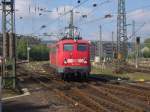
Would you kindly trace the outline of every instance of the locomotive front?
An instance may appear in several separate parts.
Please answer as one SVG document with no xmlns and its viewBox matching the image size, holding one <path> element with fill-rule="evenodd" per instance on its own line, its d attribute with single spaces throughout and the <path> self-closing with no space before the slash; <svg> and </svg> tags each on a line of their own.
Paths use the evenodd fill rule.
<svg viewBox="0 0 150 112">
<path fill-rule="evenodd" d="M 61 64 L 58 68 L 58 72 L 64 77 L 66 77 L 72 75 L 78 76 L 80 77 L 84 76 L 82 77 L 87 77 L 89 74 L 91 70 L 90 59 L 90 43 L 88 41 L 84 40 L 76 40 L 70 39 L 72 40 L 62 40 L 60 43 L 60 47 L 61 45 L 60 51 L 58 53 L 60 61 L 61 59 Z"/>
</svg>

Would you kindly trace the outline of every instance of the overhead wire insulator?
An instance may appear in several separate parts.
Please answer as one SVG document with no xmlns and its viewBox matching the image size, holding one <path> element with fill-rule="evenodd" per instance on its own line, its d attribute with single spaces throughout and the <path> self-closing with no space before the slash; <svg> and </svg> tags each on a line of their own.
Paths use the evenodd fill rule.
<svg viewBox="0 0 150 112">
<path fill-rule="evenodd" d="M 41 8 L 40 11 L 43 11 L 45 9 Z"/>
<path fill-rule="evenodd" d="M 95 3 L 94 2 L 93 7 L 97 7 L 97 4 Z"/>
<path fill-rule="evenodd" d="M 82 18 L 87 18 L 87 15 L 82 15 Z"/>
<path fill-rule="evenodd" d="M 42 25 L 41 28 L 46 28 L 46 25 Z"/>
<path fill-rule="evenodd" d="M 80 2 L 82 1 L 78 0 L 77 3 L 82 3 Z"/>
<path fill-rule="evenodd" d="M 43 15 L 41 14 L 43 13 L 39 13 L 39 16 Z"/>
<path fill-rule="evenodd" d="M 105 14 L 105 18 L 111 18 L 113 16 L 111 14 L 107 14 L 106 16 Z"/>
<path fill-rule="evenodd" d="M 98 3 L 97 5 L 96 0 L 93 0 L 93 7 L 97 7 Z"/>
<path fill-rule="evenodd" d="M 23 19 L 23 17 L 19 17 L 19 19 Z"/>
</svg>

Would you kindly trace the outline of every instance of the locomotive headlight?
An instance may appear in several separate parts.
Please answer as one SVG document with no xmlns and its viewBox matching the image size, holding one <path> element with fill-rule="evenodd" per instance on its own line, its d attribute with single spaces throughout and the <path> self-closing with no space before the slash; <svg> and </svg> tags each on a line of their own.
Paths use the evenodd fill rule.
<svg viewBox="0 0 150 112">
<path fill-rule="evenodd" d="M 84 58 L 84 63 L 87 64 L 87 60 L 88 59 Z"/>
<path fill-rule="evenodd" d="M 64 64 L 67 64 L 67 59 L 64 59 Z"/>
</svg>

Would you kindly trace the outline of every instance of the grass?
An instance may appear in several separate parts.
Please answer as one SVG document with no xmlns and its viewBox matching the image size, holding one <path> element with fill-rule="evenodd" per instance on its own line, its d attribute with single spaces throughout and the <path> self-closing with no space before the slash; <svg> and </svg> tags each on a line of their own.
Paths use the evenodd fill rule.
<svg viewBox="0 0 150 112">
<path fill-rule="evenodd" d="M 127 79 L 131 81 L 136 81 L 141 80 L 150 81 L 150 74 L 136 72 L 134 73 L 129 73 L 125 72 L 121 74 L 118 74 L 114 73 L 112 69 L 108 67 L 105 67 L 107 68 L 102 70 L 100 67 L 94 67 L 92 66 L 91 76 L 97 76 L 108 77 L 113 79 L 120 78 Z M 38 70 L 36 69 L 41 70 L 42 70 L 42 69 L 41 65 L 43 64 L 50 63 L 47 61 L 40 61 L 38 62 L 30 62 L 30 63 L 25 65 L 27 69 L 32 70 L 32 71 L 34 70 Z"/>
<path fill-rule="evenodd" d="M 29 63 L 28 63 L 24 65 L 26 69 L 34 71 L 42 69 L 42 65 L 44 64 L 48 64 L 50 62 L 46 61 L 34 61 Z"/>
<path fill-rule="evenodd" d="M 19 95 L 21 94 L 16 91 L 11 89 L 3 89 L 2 94 L 2 98 L 10 97 L 18 95 Z"/>
<path fill-rule="evenodd" d="M 106 68 L 102 70 L 100 67 L 92 67 L 92 71 L 91 74 L 93 74 L 97 76 L 101 76 L 105 77 L 103 76 L 110 77 L 115 77 L 127 79 L 131 81 L 150 81 L 150 74 L 146 73 L 138 73 L 140 72 L 130 73 L 125 72 L 121 74 L 118 74 L 112 72 L 114 71 L 110 68 Z"/>
</svg>

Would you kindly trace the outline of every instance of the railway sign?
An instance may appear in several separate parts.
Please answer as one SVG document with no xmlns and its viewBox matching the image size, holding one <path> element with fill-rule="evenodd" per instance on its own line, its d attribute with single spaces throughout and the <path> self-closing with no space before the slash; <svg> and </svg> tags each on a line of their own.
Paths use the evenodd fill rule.
<svg viewBox="0 0 150 112">
<path fill-rule="evenodd" d="M 27 47 L 27 50 L 30 51 L 32 49 L 29 47 Z"/>
<path fill-rule="evenodd" d="M 2 64 L 2 56 L 0 56 L 0 64 Z"/>
</svg>

